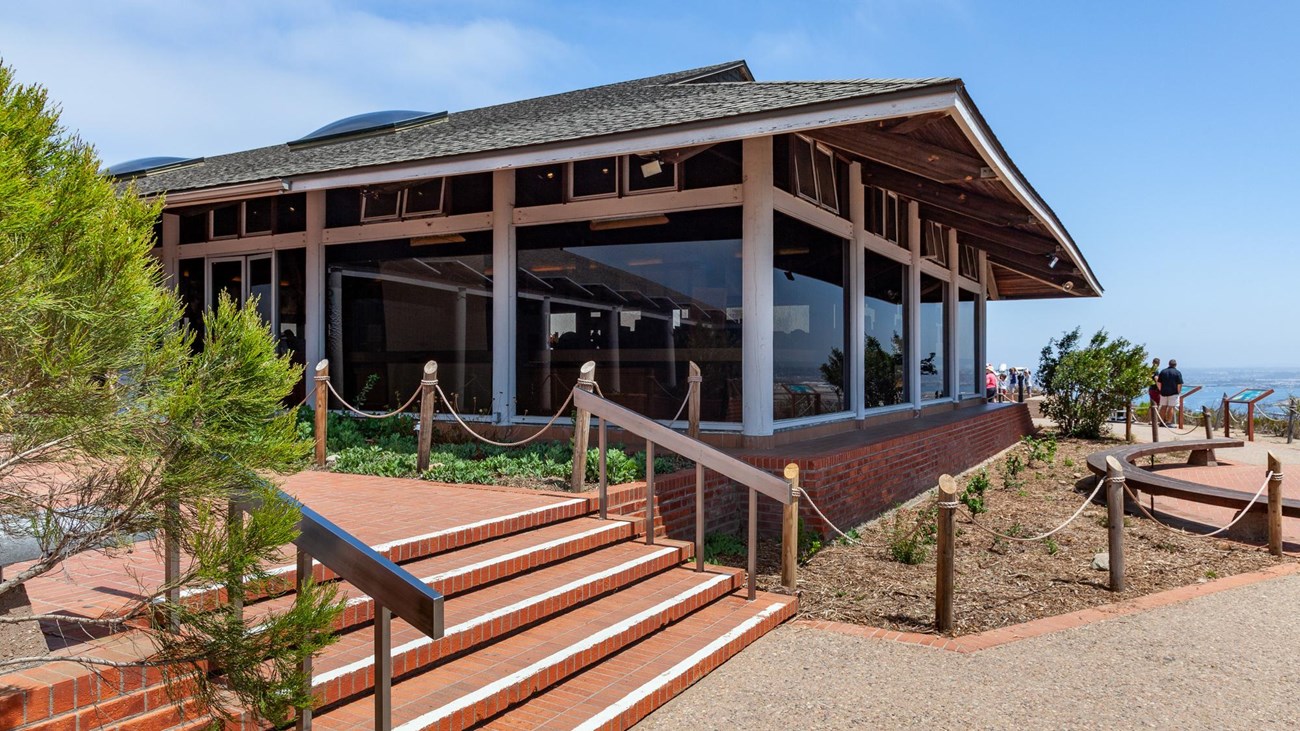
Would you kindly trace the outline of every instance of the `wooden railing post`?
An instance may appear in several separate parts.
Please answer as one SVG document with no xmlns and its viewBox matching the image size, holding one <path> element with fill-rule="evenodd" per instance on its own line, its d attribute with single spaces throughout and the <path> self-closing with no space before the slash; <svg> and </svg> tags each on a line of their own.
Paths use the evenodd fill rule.
<svg viewBox="0 0 1300 731">
<path fill-rule="evenodd" d="M 1224 437 L 1226 438 L 1230 437 L 1230 425 L 1229 400 L 1225 397 L 1222 403 L 1222 411 L 1224 423 Z"/>
<path fill-rule="evenodd" d="M 1149 419 L 1151 428 L 1152 440 L 1153 443 L 1157 443 L 1160 441 L 1159 436 L 1159 420 L 1158 407 L 1156 404 L 1152 403 L 1150 407 Z"/>
<path fill-rule="evenodd" d="M 1268 539 L 1270 554 L 1280 557 L 1283 553 L 1282 520 L 1282 482 L 1283 476 L 1282 463 L 1270 450 L 1267 455 L 1267 468 L 1270 474 L 1268 485 Z"/>
<path fill-rule="evenodd" d="M 328 360 L 322 360 L 316 364 L 314 380 L 315 384 L 314 428 L 315 446 L 315 461 L 317 467 L 324 467 L 326 463 L 329 368 Z"/>
<path fill-rule="evenodd" d="M 374 685 L 375 703 L 373 728 L 379 731 L 391 731 L 392 726 L 391 699 L 392 673 L 391 638 L 391 610 L 376 600 L 374 604 Z"/>
<path fill-rule="evenodd" d="M 695 538 L 696 572 L 704 572 L 705 525 L 704 510 L 704 466 L 696 461 L 695 468 Z"/>
<path fill-rule="evenodd" d="M 573 440 L 574 444 L 573 467 L 571 482 L 571 489 L 576 492 L 581 491 L 585 482 L 585 474 L 590 425 L 590 413 L 578 408 L 575 419 Z M 579 377 L 574 389 L 580 389 L 590 393 L 594 392 L 596 364 L 592 361 L 588 361 L 581 366 Z"/>
<path fill-rule="evenodd" d="M 1295 399 L 1288 399 L 1287 439 L 1286 444 L 1293 444 L 1295 433 L 1295 422 L 1298 405 L 1300 406 Z"/>
<path fill-rule="evenodd" d="M 937 567 L 935 605 L 935 628 L 940 634 L 952 632 L 954 627 L 955 524 L 956 508 L 959 490 L 956 481 L 951 475 L 944 474 L 939 477 L 939 506 L 937 529 Z"/>
<path fill-rule="evenodd" d="M 1206 439 L 1213 439 L 1211 414 L 1208 406 L 1202 406 L 1202 416 L 1203 416 Z"/>
<path fill-rule="evenodd" d="M 436 390 L 438 382 L 438 367 L 436 362 L 431 360 L 426 363 L 423 369 L 423 376 L 421 382 L 421 391 L 418 452 L 417 467 L 419 472 L 424 474 L 429 468 L 432 439 L 434 427 L 433 420 L 437 397 Z"/>
<path fill-rule="evenodd" d="M 296 566 L 295 589 L 301 593 L 313 577 L 313 557 L 301 548 L 296 551 Z M 298 711 L 295 726 L 298 731 L 310 731 L 312 724 L 313 709 L 309 706 Z M 311 689 L 313 672 L 312 665 L 312 657 L 308 655 L 302 659 L 300 668 L 309 694 Z"/>
<path fill-rule="evenodd" d="M 688 386 L 689 390 L 688 399 L 688 436 L 698 440 L 700 435 L 701 397 L 702 377 L 700 367 L 692 360 L 689 364 Z"/>
<path fill-rule="evenodd" d="M 792 593 L 796 590 L 799 535 L 798 527 L 799 515 L 800 471 L 797 464 L 789 462 L 784 469 L 784 476 L 791 488 L 791 498 L 789 503 L 783 506 L 781 561 L 781 578 L 783 587 Z"/>
<path fill-rule="evenodd" d="M 655 478 L 654 457 L 654 442 L 647 440 L 645 447 L 645 469 L 646 491 L 645 519 L 646 545 L 654 545 Z"/>
<path fill-rule="evenodd" d="M 602 520 L 607 519 L 608 488 L 607 469 L 607 437 L 606 420 L 603 416 L 598 421 L 598 480 L 599 514 Z"/>
<path fill-rule="evenodd" d="M 1108 535 L 1108 556 L 1110 591 L 1121 592 L 1125 590 L 1123 539 L 1124 506 L 1123 491 L 1124 479 L 1122 466 L 1114 456 L 1108 456 L 1106 460 L 1107 466 L 1107 485 Z"/>
<path fill-rule="evenodd" d="M 1133 413 L 1132 402 L 1131 400 L 1126 403 L 1125 410 L 1125 439 L 1126 443 L 1131 443 L 1133 439 L 1132 429 L 1133 425 Z"/>
</svg>

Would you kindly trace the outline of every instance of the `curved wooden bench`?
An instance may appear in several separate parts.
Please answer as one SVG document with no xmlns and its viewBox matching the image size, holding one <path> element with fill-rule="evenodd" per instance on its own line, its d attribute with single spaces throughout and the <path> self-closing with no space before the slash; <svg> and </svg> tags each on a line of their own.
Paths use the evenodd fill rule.
<svg viewBox="0 0 1300 731">
<path fill-rule="evenodd" d="M 1187 463 L 1204 465 L 1211 461 L 1214 449 L 1244 447 L 1243 441 L 1225 438 L 1216 438 L 1160 443 L 1127 445 L 1091 454 L 1087 459 L 1088 470 L 1100 476 L 1107 473 L 1106 457 L 1114 455 L 1123 467 L 1125 481 L 1132 488 L 1151 495 L 1168 496 L 1210 505 L 1240 510 L 1248 505 L 1253 495 L 1239 491 L 1191 482 L 1148 470 L 1136 465 L 1135 460 L 1152 455 L 1186 451 L 1193 452 Z M 1300 517 L 1300 499 L 1282 498 L 1283 515 L 1287 517 Z M 1267 512 L 1267 503 L 1262 499 L 1251 507 L 1252 512 Z"/>
</svg>

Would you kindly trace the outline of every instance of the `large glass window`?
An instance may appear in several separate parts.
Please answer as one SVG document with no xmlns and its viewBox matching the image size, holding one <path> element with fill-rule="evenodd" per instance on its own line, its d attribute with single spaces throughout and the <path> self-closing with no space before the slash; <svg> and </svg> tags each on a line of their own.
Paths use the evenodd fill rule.
<svg viewBox="0 0 1300 731">
<path fill-rule="evenodd" d="M 292 362 L 306 369 L 305 328 L 306 305 L 305 300 L 306 249 L 294 249 L 277 251 L 278 282 L 277 299 L 278 318 L 277 331 L 279 355 L 289 355 Z M 300 380 L 291 395 L 291 403 L 298 403 L 305 396 L 304 381 Z"/>
<path fill-rule="evenodd" d="M 846 240 L 777 213 L 774 231 L 773 302 L 773 333 L 774 419 L 787 419 L 839 412 L 847 409 L 845 370 L 847 347 Z"/>
<path fill-rule="evenodd" d="M 865 253 L 864 272 L 864 383 L 866 408 L 874 408 L 904 403 L 909 400 L 906 363 L 906 289 L 908 278 L 908 267 L 887 257 L 869 251 Z"/>
<path fill-rule="evenodd" d="M 204 334 L 204 312 L 206 271 L 205 260 L 201 258 L 180 259 L 178 267 L 178 292 L 184 307 L 182 324 L 194 331 L 194 340 L 193 347 L 196 352 L 202 351 Z"/>
<path fill-rule="evenodd" d="M 949 395 L 946 378 L 947 356 L 945 349 L 947 327 L 947 283 L 937 278 L 922 273 L 920 280 L 919 346 L 921 378 L 920 386 L 922 400 L 938 399 Z"/>
<path fill-rule="evenodd" d="M 957 331 L 959 393 L 964 394 L 982 393 L 977 377 L 979 373 L 977 361 L 978 330 L 976 293 L 961 288 L 959 292 L 957 319 Z"/>
<path fill-rule="evenodd" d="M 347 400 L 361 408 L 386 409 L 401 405 L 419 385 L 425 361 L 438 361 L 440 385 L 462 414 L 485 414 L 492 408 L 491 236 L 487 231 L 465 234 L 464 241 L 414 247 L 405 240 L 327 247 L 328 356 L 331 364 L 331 378 Z"/>
<path fill-rule="evenodd" d="M 688 362 L 695 361 L 702 370 L 701 416 L 704 421 L 737 422 L 741 421 L 741 253 L 739 209 L 670 213 L 668 223 L 594 232 L 586 223 L 526 227 L 518 230 L 517 364 L 517 415 L 550 417 L 562 403 L 585 360 L 597 362 L 596 377 L 605 396 L 653 419 L 672 419 L 688 392 Z"/>
</svg>

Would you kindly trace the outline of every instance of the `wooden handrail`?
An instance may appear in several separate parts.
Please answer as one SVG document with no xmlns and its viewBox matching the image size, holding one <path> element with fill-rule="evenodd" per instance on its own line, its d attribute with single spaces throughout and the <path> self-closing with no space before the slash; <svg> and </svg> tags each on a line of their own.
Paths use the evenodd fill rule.
<svg viewBox="0 0 1300 731">
<path fill-rule="evenodd" d="M 784 480 L 741 461 L 717 449 L 677 432 L 633 411 L 599 396 L 576 388 L 573 393 L 575 407 L 617 425 L 629 433 L 655 443 L 683 457 L 755 490 L 784 504 L 790 504 L 792 493 L 791 486 Z"/>
</svg>

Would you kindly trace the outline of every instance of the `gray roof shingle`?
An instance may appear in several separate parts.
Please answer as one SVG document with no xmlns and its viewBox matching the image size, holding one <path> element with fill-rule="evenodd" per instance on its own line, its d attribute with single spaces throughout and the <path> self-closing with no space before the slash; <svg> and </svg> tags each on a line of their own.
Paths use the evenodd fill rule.
<svg viewBox="0 0 1300 731">
<path fill-rule="evenodd" d="M 141 194 L 199 189 L 302 175 L 516 148 L 669 126 L 957 83 L 951 78 L 773 82 L 753 82 L 742 60 L 729 63 L 453 113 L 445 121 L 390 134 L 350 139 L 322 145 L 291 148 L 287 143 L 204 159 L 202 164 L 161 171 L 131 181 Z"/>
</svg>

